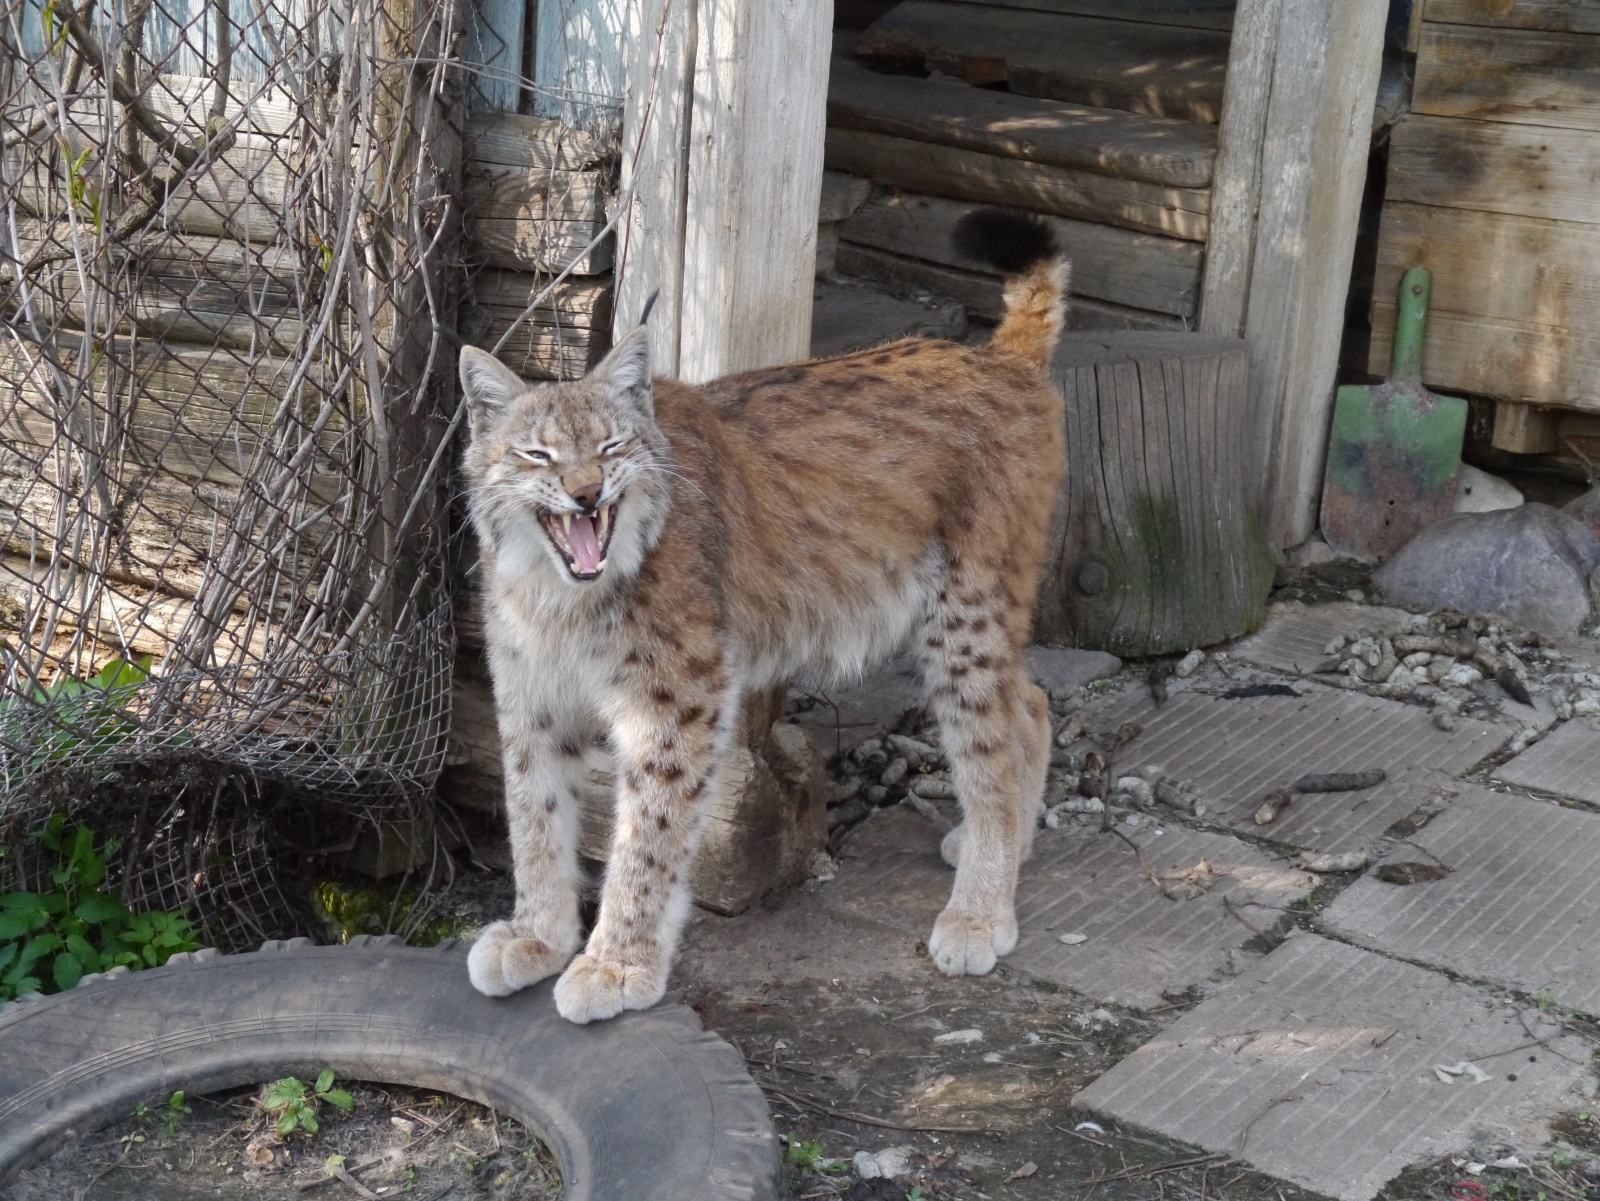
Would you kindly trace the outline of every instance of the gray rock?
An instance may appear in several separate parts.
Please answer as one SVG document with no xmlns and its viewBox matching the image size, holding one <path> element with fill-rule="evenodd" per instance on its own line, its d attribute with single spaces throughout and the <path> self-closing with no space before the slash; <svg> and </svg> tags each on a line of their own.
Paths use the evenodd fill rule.
<svg viewBox="0 0 1600 1201">
<path fill-rule="evenodd" d="M 1471 613 L 1500 613 L 1518 625 L 1553 634 L 1572 634 L 1590 616 L 1590 575 L 1600 563 L 1600 539 L 1583 521 L 1539 503 L 1529 503 L 1513 509 L 1451 516 L 1423 530 L 1373 576 L 1391 602 L 1418 610 L 1452 608 Z"/>
<path fill-rule="evenodd" d="M 1030 646 L 1025 649 L 1024 655 L 1031 678 L 1050 695 L 1084 686 L 1093 681 L 1115 674 L 1121 667 L 1121 660 L 1107 652 L 1040 646 Z"/>
<path fill-rule="evenodd" d="M 1468 464 L 1462 464 L 1459 470 L 1457 498 L 1454 507 L 1455 513 L 1482 513 L 1518 507 L 1525 502 L 1521 492 L 1507 481 L 1480 470 Z"/>
<path fill-rule="evenodd" d="M 1315 537 L 1287 551 L 1287 564 L 1290 568 L 1299 570 L 1322 565 L 1340 560 L 1343 556 L 1322 539 Z"/>
<path fill-rule="evenodd" d="M 1562 512 L 1584 522 L 1600 537 L 1600 486 L 1581 495 L 1563 506 Z"/>
</svg>

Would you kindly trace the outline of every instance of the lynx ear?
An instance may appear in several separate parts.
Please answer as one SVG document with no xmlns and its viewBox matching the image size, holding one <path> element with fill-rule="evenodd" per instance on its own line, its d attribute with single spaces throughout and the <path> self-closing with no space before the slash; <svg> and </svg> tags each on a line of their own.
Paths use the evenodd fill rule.
<svg viewBox="0 0 1600 1201">
<path fill-rule="evenodd" d="M 502 415 L 516 396 L 526 389 L 526 384 L 511 370 L 490 354 L 476 347 L 466 346 L 461 349 L 459 356 L 459 374 L 473 438 L 479 436 L 491 421 Z"/>
<path fill-rule="evenodd" d="M 648 329 L 641 325 L 624 337 L 610 353 L 597 370 L 606 383 L 608 392 L 614 403 L 629 405 L 654 418 L 651 379 L 651 364 Z"/>
</svg>

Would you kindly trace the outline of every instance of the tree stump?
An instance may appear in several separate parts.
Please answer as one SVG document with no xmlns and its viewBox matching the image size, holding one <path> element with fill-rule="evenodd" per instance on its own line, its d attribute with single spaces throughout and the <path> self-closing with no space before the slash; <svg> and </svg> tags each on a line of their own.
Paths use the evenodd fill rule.
<svg viewBox="0 0 1600 1201">
<path fill-rule="evenodd" d="M 1051 375 L 1066 404 L 1068 464 L 1056 512 L 1051 559 L 1041 592 L 1036 633 L 1042 642 L 1058 642 L 1138 657 L 1207 646 L 1251 631 L 1261 623 L 1274 569 L 1273 555 L 1258 520 L 1255 501 L 1257 480 L 1247 444 L 1248 348 L 1240 339 L 1188 333 L 1150 332 L 1096 332 L 1064 335 Z"/>
</svg>

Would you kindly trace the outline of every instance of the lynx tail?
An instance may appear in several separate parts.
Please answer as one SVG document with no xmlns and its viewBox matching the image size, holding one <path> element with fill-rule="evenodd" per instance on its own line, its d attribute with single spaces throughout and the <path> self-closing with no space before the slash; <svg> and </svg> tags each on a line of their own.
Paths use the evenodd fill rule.
<svg viewBox="0 0 1600 1201">
<path fill-rule="evenodd" d="M 1047 370 L 1063 327 L 1070 270 L 1067 259 L 1056 244 L 1053 231 L 1043 218 L 998 208 L 982 208 L 969 213 L 958 221 L 952 233 L 952 246 L 959 255 L 998 270 L 1005 275 L 1004 313 L 991 344 L 994 348 L 1017 355 L 1041 371 Z"/>
</svg>

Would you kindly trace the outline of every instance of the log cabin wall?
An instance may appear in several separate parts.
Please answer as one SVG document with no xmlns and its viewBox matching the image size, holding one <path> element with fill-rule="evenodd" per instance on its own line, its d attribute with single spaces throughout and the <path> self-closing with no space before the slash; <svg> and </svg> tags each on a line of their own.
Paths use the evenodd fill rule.
<svg viewBox="0 0 1600 1201">
<path fill-rule="evenodd" d="M 475 67 L 464 140 L 465 253 L 468 282 L 460 332 L 466 342 L 493 352 L 529 380 L 578 379 L 610 349 L 614 293 L 614 238 L 608 234 L 593 246 L 616 202 L 622 48 L 619 0 L 481 0 L 467 34 L 465 56 Z M 461 808 L 496 816 L 503 796 L 499 741 L 484 644 L 471 534 L 463 529 L 465 570 L 460 578 L 450 746 L 438 790 L 442 799 Z M 530 314 L 527 307 L 564 270 L 570 273 Z"/>
<path fill-rule="evenodd" d="M 945 0 L 905 0 L 857 35 L 838 35 L 828 88 L 827 168 L 873 181 L 874 195 L 838 227 L 838 272 L 953 297 L 982 319 L 999 318 L 1000 278 L 955 258 L 948 247 L 949 230 L 962 214 L 986 203 L 1047 214 L 1073 261 L 1071 329 L 1183 330 L 1193 328 L 1198 314 L 1216 145 L 1233 13 L 1231 0 L 1115 4 L 1098 0 L 1056 0 L 1033 4 L 979 4 Z"/>
<path fill-rule="evenodd" d="M 1432 270 L 1434 279 L 1424 356 L 1424 381 L 1437 389 L 1494 398 L 1496 411 L 1492 443 L 1499 450 L 1525 454 L 1570 453 L 1574 442 L 1594 461 L 1600 448 L 1600 344 L 1593 318 L 1600 299 L 1600 6 L 1557 0 L 1428 0 L 1423 10 L 1411 117 L 1394 128 L 1380 236 L 1369 369 L 1376 375 L 1388 370 L 1399 276 L 1419 262 Z"/>
</svg>

